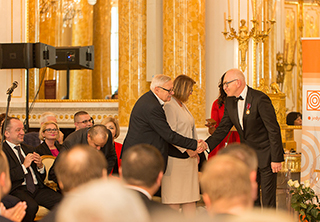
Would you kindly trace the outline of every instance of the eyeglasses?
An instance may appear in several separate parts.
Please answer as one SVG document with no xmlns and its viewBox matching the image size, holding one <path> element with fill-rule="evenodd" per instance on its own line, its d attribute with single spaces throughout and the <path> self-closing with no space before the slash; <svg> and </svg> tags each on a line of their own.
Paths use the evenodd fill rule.
<svg viewBox="0 0 320 222">
<path fill-rule="evenodd" d="M 85 120 L 80 122 L 77 123 L 80 123 L 87 124 L 89 122 L 94 123 L 92 116 L 89 120 Z"/>
<path fill-rule="evenodd" d="M 168 92 L 168 93 L 172 93 L 173 91 L 173 89 L 167 89 L 160 86 L 157 86 L 160 88 Z"/>
<path fill-rule="evenodd" d="M 238 80 L 239 79 L 236 79 L 232 80 L 228 82 L 223 83 L 223 87 L 228 87 L 229 84 L 233 82 Z"/>
<path fill-rule="evenodd" d="M 53 132 L 57 132 L 59 130 L 55 128 L 53 129 L 49 128 L 42 131 L 45 132 L 49 132 L 49 133 Z"/>
</svg>

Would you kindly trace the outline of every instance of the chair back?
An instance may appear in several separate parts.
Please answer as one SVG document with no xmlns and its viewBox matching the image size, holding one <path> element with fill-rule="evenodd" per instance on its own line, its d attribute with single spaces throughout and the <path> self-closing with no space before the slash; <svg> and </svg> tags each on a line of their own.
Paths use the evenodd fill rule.
<svg viewBox="0 0 320 222">
<path fill-rule="evenodd" d="M 44 182 L 45 184 L 49 183 L 48 177 L 49 171 L 51 167 L 52 166 L 54 161 L 55 161 L 56 157 L 51 155 L 43 155 L 42 157 L 41 155 L 42 161 L 42 162 L 44 165 L 46 169 L 46 176 Z"/>
</svg>

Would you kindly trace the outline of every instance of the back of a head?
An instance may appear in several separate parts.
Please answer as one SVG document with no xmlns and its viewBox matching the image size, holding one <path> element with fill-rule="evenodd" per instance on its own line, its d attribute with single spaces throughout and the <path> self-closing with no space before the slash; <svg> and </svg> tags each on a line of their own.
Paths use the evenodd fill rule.
<svg viewBox="0 0 320 222">
<path fill-rule="evenodd" d="M 52 117 L 56 118 L 54 113 L 50 112 L 45 112 L 41 114 L 39 122 L 40 122 L 40 126 L 41 125 L 44 123 L 49 121 L 48 117 Z"/>
<path fill-rule="evenodd" d="M 102 152 L 87 145 L 77 145 L 72 148 L 61 153 L 54 168 L 59 184 L 62 183 L 64 192 L 68 192 L 73 189 L 77 187 L 94 179 L 101 178 L 105 173 L 106 175 L 107 164 L 106 160 Z"/>
<path fill-rule="evenodd" d="M 151 82 L 150 88 L 152 91 L 156 88 L 155 87 L 159 86 L 163 86 L 165 83 L 170 81 L 171 79 L 170 77 L 162 74 L 158 74 L 154 76 Z"/>
<path fill-rule="evenodd" d="M 1 181 L 5 183 L 4 184 L 0 184 L 0 199 L 10 191 L 11 187 L 10 175 L 9 170 L 9 166 L 7 158 L 5 154 L 1 148 L 0 153 L 0 177 L 4 172 L 5 176 L 5 181 Z"/>
<path fill-rule="evenodd" d="M 230 206 L 233 199 L 237 198 L 242 200 L 244 205 L 250 205 L 252 201 L 251 198 L 251 190 L 250 171 L 248 167 L 240 160 L 234 157 L 226 155 L 218 155 L 208 161 L 205 167 L 200 181 L 203 192 L 208 195 L 212 203 L 222 200 L 230 201 Z"/>
<path fill-rule="evenodd" d="M 119 222 L 146 222 L 150 219 L 147 211 L 142 201 L 138 195 L 132 191 L 123 187 L 119 182 L 108 179 L 101 179 L 92 181 L 80 187 L 73 192 L 67 195 L 59 205 L 56 221 L 63 222 L 104 222 L 108 221 Z"/>
<path fill-rule="evenodd" d="M 108 128 L 107 130 L 106 126 L 99 124 L 97 124 L 93 126 L 88 130 L 88 135 L 92 138 L 93 138 L 98 135 L 104 138 L 107 138 L 108 136 Z"/>
<path fill-rule="evenodd" d="M 245 163 L 249 168 L 252 171 L 256 171 L 258 166 L 258 160 L 256 152 L 250 147 L 244 144 L 236 143 L 234 143 L 227 146 L 227 147 L 223 149 L 218 152 L 218 155 L 226 154 L 234 157 L 239 159 Z"/>
<path fill-rule="evenodd" d="M 147 144 L 139 144 L 129 148 L 123 153 L 121 165 L 123 178 L 127 183 L 131 185 L 147 187 L 152 187 L 156 183 L 159 173 L 164 171 L 164 161 L 162 156 L 159 150 L 157 150 L 154 146 Z"/>
</svg>

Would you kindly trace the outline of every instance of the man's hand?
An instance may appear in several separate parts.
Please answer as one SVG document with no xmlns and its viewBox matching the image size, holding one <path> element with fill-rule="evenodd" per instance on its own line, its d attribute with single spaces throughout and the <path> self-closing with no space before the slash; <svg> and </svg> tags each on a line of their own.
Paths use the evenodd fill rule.
<svg viewBox="0 0 320 222">
<path fill-rule="evenodd" d="M 198 140 L 198 146 L 196 151 L 199 153 L 201 153 L 207 149 L 208 147 L 207 143 L 202 140 Z"/>
<path fill-rule="evenodd" d="M 34 161 L 39 169 L 41 169 L 43 166 L 42 160 L 39 154 L 35 152 L 33 152 L 34 157 Z"/>
<path fill-rule="evenodd" d="M 31 166 L 33 159 L 34 161 L 34 155 L 30 153 L 28 154 L 26 155 L 28 156 L 26 156 L 24 161 L 23 164 L 26 168 L 30 167 L 30 164 Z"/>
<path fill-rule="evenodd" d="M 271 166 L 273 174 L 274 173 L 276 173 L 280 171 L 282 167 L 281 162 L 271 162 Z"/>
<path fill-rule="evenodd" d="M 25 211 L 27 207 L 27 206 L 26 202 L 19 202 L 13 207 L 9 209 L 7 209 L 4 207 L 2 203 L 0 203 L 1 215 L 6 218 L 10 219 L 12 221 L 17 222 L 21 222 L 24 217 L 26 213 Z"/>
</svg>

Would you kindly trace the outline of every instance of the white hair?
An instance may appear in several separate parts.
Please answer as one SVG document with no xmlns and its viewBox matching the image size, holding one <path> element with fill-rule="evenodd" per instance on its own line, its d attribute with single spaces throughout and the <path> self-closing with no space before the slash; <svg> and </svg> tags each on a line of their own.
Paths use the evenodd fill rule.
<svg viewBox="0 0 320 222">
<path fill-rule="evenodd" d="M 59 206 L 56 221 L 63 222 L 103 222 L 107 221 L 120 222 L 146 222 L 150 221 L 148 212 L 144 204 L 141 199 L 135 191 L 130 190 L 117 181 L 110 179 L 98 179 L 87 183 L 77 188 L 72 192 L 67 194 Z"/>
<path fill-rule="evenodd" d="M 161 74 L 158 74 L 154 76 L 151 83 L 150 88 L 152 91 L 156 88 L 155 87 L 159 86 L 163 86 L 163 85 L 171 80 L 171 77 Z"/>
<path fill-rule="evenodd" d="M 39 122 L 40 122 L 40 126 L 41 125 L 46 122 L 49 120 L 46 118 L 53 116 L 51 117 L 56 117 L 54 113 L 50 112 L 45 112 L 41 114 Z"/>
</svg>

